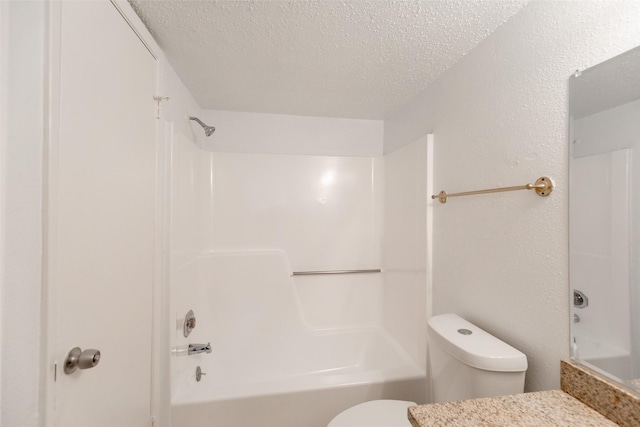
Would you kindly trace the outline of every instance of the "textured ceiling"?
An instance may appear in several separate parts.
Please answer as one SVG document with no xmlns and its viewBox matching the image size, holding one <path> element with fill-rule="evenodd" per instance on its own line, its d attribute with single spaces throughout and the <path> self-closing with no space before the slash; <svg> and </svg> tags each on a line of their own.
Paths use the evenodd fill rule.
<svg viewBox="0 0 640 427">
<path fill-rule="evenodd" d="M 383 119 L 397 110 L 418 92 L 426 87 L 460 58 L 526 4 L 528 0 L 442 0 L 420 1 L 379 0 L 309 1 L 161 1 L 129 0 L 132 5 L 164 51 L 169 61 L 203 109 L 368 119 Z"/>
</svg>

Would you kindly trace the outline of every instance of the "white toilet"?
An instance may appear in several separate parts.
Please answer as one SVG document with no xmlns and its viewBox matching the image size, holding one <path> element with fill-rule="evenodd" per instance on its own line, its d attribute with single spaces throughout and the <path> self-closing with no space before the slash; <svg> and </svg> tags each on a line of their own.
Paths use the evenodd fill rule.
<svg viewBox="0 0 640 427">
<path fill-rule="evenodd" d="M 435 403 L 458 400 L 523 393 L 527 360 L 524 354 L 474 325 L 454 314 L 443 314 L 431 318 L 428 322 L 429 348 L 429 359 L 433 390 L 432 395 Z M 326 427 L 411 427 L 407 414 L 407 407 L 417 405 L 413 402 L 390 400 L 375 400 L 356 405 L 340 413 Z"/>
</svg>

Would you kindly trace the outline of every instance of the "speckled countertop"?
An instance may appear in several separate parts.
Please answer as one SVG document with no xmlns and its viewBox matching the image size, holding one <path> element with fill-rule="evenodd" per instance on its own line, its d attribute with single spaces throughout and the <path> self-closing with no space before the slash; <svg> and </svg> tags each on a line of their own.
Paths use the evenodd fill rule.
<svg viewBox="0 0 640 427">
<path fill-rule="evenodd" d="M 477 399 L 409 407 L 409 419 L 414 427 L 426 427 L 447 426 L 464 427 L 491 426 L 496 427 L 501 426 L 562 427 L 560 426 L 574 427 L 609 426 L 614 427 L 618 425 L 597 412 L 561 390 L 547 391 Z"/>
</svg>

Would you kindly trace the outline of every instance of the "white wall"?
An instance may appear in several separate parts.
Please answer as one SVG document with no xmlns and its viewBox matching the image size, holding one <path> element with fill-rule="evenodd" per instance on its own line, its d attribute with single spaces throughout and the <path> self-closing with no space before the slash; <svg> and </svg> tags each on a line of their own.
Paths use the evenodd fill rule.
<svg viewBox="0 0 640 427">
<path fill-rule="evenodd" d="M 210 214 L 214 228 L 209 248 L 216 250 L 279 249 L 286 251 L 294 270 L 327 270 L 380 268 L 380 218 L 382 174 L 382 159 L 356 157 L 215 153 L 213 157 L 214 209 Z"/>
<path fill-rule="evenodd" d="M 574 157 L 579 157 L 610 152 L 616 150 L 635 147 L 640 144 L 638 136 L 640 132 L 640 99 L 607 110 L 574 120 L 572 127 L 573 133 L 572 137 L 571 152 Z"/>
<path fill-rule="evenodd" d="M 203 151 L 187 137 L 172 129 L 170 147 L 171 158 L 170 169 L 171 173 L 170 190 L 170 240 L 168 248 L 169 254 L 169 344 L 172 349 L 190 342 L 202 342 L 202 338 L 211 341 L 211 337 L 201 337 L 207 332 L 202 329 L 202 313 L 205 307 L 198 291 L 198 271 L 195 261 L 202 252 L 203 242 L 201 218 L 205 209 L 201 198 L 203 186 L 207 183 L 202 161 Z M 171 380 L 165 393 L 170 394 L 175 391 L 179 372 L 178 366 L 183 366 L 188 361 L 175 359 L 177 354 L 173 351 L 169 367 Z M 189 338 L 183 338 L 183 327 L 185 315 L 190 309 L 194 310 L 199 326 Z"/>
<path fill-rule="evenodd" d="M 184 85 L 165 57 L 160 57 L 160 82 L 159 95 L 170 99 L 161 101 L 161 116 L 163 120 L 172 124 L 173 128 L 173 132 L 184 136 L 190 140 L 196 142 L 200 136 L 204 137 L 201 127 L 188 120 L 186 116 L 200 116 L 202 111 L 190 92 Z"/>
<path fill-rule="evenodd" d="M 556 189 L 550 197 L 543 199 L 527 192 L 510 193 L 452 199 L 445 205 L 434 205 L 433 313 L 456 312 L 527 353 L 529 361 L 526 389 L 530 391 L 559 388 L 559 359 L 569 357 L 568 223 L 567 192 L 568 148 L 568 78 L 577 69 L 584 69 L 640 44 L 640 2 L 573 2 L 533 1 L 481 43 L 436 81 L 385 122 L 385 152 L 390 152 L 431 131 L 435 139 L 435 189 L 451 192 L 523 184 L 546 174 L 555 181 Z"/>
<path fill-rule="evenodd" d="M 159 189 L 161 210 L 168 215 L 162 220 L 165 233 L 161 249 L 162 265 L 162 281 L 155 308 L 160 311 L 156 325 L 160 325 L 159 341 L 155 347 L 159 354 L 155 371 L 155 413 L 158 418 L 159 426 L 169 426 L 171 414 L 170 395 L 171 390 L 170 365 L 170 357 L 166 349 L 174 344 L 180 330 L 176 322 L 177 317 L 185 315 L 186 311 L 177 314 L 177 307 L 183 308 L 182 300 L 174 301 L 174 295 L 171 287 L 180 266 L 196 257 L 201 252 L 202 244 L 200 221 L 188 216 L 189 210 L 199 203 L 201 175 L 201 162 L 197 155 L 201 151 L 195 144 L 197 131 L 185 117 L 187 115 L 198 115 L 201 111 L 199 106 L 165 58 L 160 56 L 159 96 L 170 98 L 161 102 L 158 142 L 161 146 L 159 163 L 160 175 L 164 179 Z"/>
<path fill-rule="evenodd" d="M 428 296 L 426 281 L 427 247 L 426 233 L 427 225 L 426 215 L 427 159 L 427 136 L 419 140 L 384 156 L 385 166 L 385 194 L 382 254 L 384 276 L 383 299 L 383 326 L 407 351 L 419 366 L 426 367 L 426 329 Z"/>
<path fill-rule="evenodd" d="M 42 170 L 44 139 L 44 116 L 45 94 L 44 78 L 45 56 L 45 16 L 47 8 L 45 2 L 2 2 L 0 27 L 2 71 L 1 98 L 0 183 L 0 301 L 2 352 L 0 356 L 1 390 L 0 424 L 7 426 L 37 426 L 42 401 L 40 397 L 40 353 L 42 229 Z"/>
<path fill-rule="evenodd" d="M 208 110 L 204 110 L 199 118 L 209 125 L 216 127 L 216 132 L 210 138 L 205 138 L 202 129 L 194 123 L 198 130 L 199 141 L 206 150 L 213 151 L 255 153 L 321 155 L 338 156 L 382 156 L 383 140 L 383 122 L 379 120 L 363 120 L 267 114 Z"/>
<path fill-rule="evenodd" d="M 212 165 L 214 186 L 213 209 L 209 214 L 212 234 L 208 247 L 216 251 L 283 250 L 293 271 L 371 269 L 381 268 L 381 235 L 383 168 L 382 158 L 260 154 L 214 153 Z M 380 325 L 380 293 L 382 278 L 378 273 L 344 276 L 295 277 L 294 283 L 305 320 L 313 329 L 327 329 L 360 326 Z"/>
</svg>

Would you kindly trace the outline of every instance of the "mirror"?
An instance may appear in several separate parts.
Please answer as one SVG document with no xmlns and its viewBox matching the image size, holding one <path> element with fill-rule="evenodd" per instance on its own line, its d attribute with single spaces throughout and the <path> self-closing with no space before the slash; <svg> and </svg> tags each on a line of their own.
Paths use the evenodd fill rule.
<svg viewBox="0 0 640 427">
<path fill-rule="evenodd" d="M 640 391 L 640 267 L 640 47 L 576 74 L 570 80 L 569 102 L 570 120 L 569 136 L 570 142 L 570 282 L 572 294 L 571 317 L 572 357 L 614 379 Z"/>
</svg>

